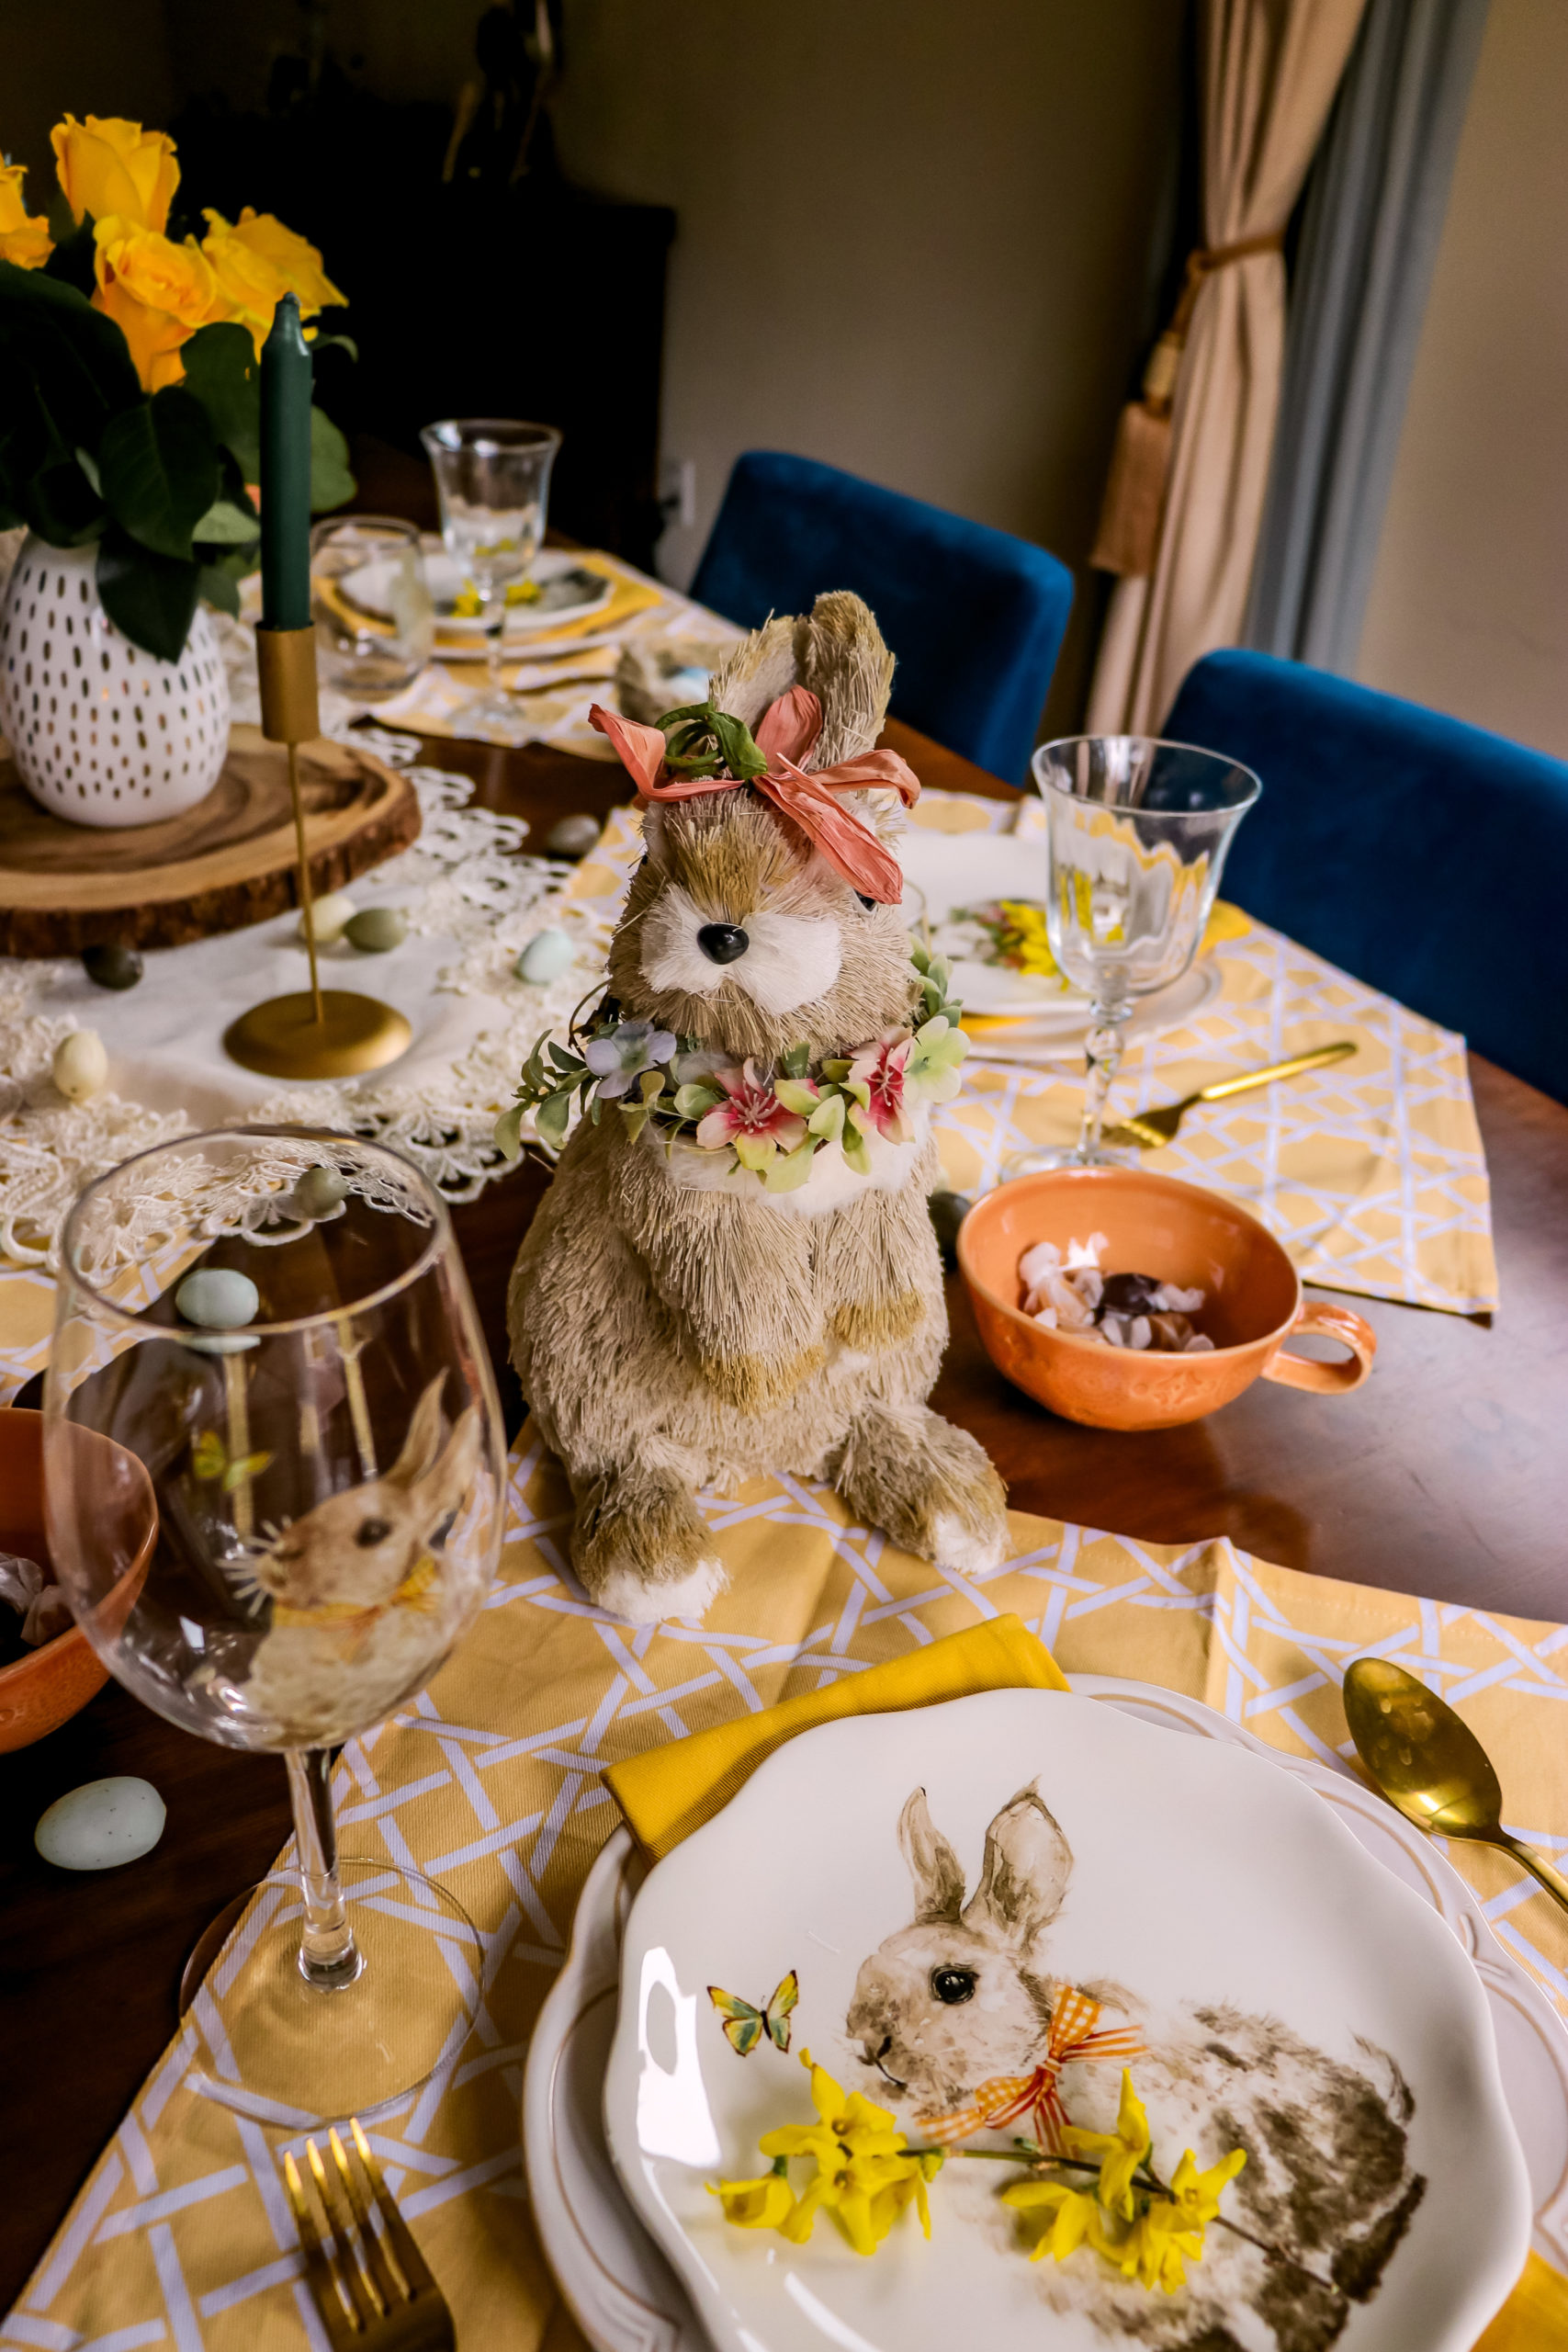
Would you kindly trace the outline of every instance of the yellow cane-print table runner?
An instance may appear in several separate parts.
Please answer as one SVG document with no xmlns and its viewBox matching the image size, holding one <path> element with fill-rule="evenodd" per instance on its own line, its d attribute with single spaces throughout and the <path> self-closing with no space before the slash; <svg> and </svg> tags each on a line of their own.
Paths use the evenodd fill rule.
<svg viewBox="0 0 1568 2352">
<path fill-rule="evenodd" d="M 1511 1826 L 1560 1860 L 1568 1849 L 1568 1792 L 1560 1763 L 1568 1690 L 1568 1630 L 1290 1573 L 1217 1544 L 1160 1547 L 1015 1514 L 1011 1559 L 974 1583 L 896 1551 L 879 1532 L 852 1524 L 834 1495 L 799 1481 L 763 1482 L 705 1506 L 733 1580 L 705 1624 L 630 1629 L 591 1607 L 564 1565 L 569 1498 L 558 1469 L 525 1442 L 513 1452 L 510 1535 L 485 1614 L 428 1692 L 376 1735 L 345 1749 L 339 1774 L 344 1851 L 413 1863 L 452 1888 L 478 1927 L 477 1949 L 430 1931 L 432 1997 L 457 1979 L 478 1979 L 481 2003 L 468 2043 L 374 2139 L 392 2185 L 453 2307 L 459 2343 L 472 2352 L 570 2352 L 580 2342 L 533 2237 L 521 2173 L 518 2097 L 530 2029 L 564 1951 L 584 1873 L 619 1815 L 599 1775 L 626 1756 L 896 1658 L 941 1636 L 1012 1611 L 1045 1643 L 1064 1670 L 1139 1677 L 1203 1699 L 1274 1747 L 1344 1770 L 1347 1736 L 1338 1687 L 1345 1662 L 1369 1648 L 1402 1662 L 1461 1704 L 1500 1768 Z M 36 2352 L 123 2352 L 155 2344 L 195 2352 L 298 2352 L 325 2343 L 308 2301 L 280 2170 L 288 2131 L 267 2130 L 193 2090 L 194 2031 L 175 2039 L 97 2165 L 0 2338 Z M 1568 1922 L 1525 1877 L 1486 1850 L 1459 1846 L 1450 1857 L 1479 1893 L 1495 1933 L 1568 2015 Z M 1489 2331 L 1484 2352 L 1539 2352 L 1568 2341 L 1563 2281 L 1536 2261 L 1514 2314 Z"/>
<path fill-rule="evenodd" d="M 1497 1305 L 1485 1162 L 1470 1090 L 1462 1040 L 1338 971 L 1276 933 L 1231 915 L 1210 930 L 1221 993 L 1187 1024 L 1134 1040 L 1115 1085 L 1112 1116 L 1182 1097 L 1205 1082 L 1344 1036 L 1358 1042 L 1353 1060 L 1190 1115 L 1175 1145 L 1144 1157 L 1145 1165 L 1232 1194 L 1252 1208 L 1286 1245 L 1305 1279 L 1337 1289 L 1469 1314 Z M 992 1186 L 1016 1155 L 1076 1136 L 1084 1087 L 1081 1044 L 1066 1043 L 1047 1069 L 971 1061 L 961 1094 L 935 1121 L 948 1182 L 969 1195 Z M 46 1363 L 55 1304 L 51 1275 L 0 1261 L 0 1402 L 12 1395 Z M 570 916 L 604 941 L 641 849 L 639 823 L 630 808 L 614 810 L 598 850 L 576 873 L 566 895 Z M 1041 821 L 1039 805 L 926 792 L 913 820 L 941 831 L 1000 830 Z M 558 901 L 541 905 L 540 926 L 560 919 Z"/>
<path fill-rule="evenodd" d="M 1206 948 L 1222 978 L 1219 995 L 1184 1024 L 1133 1040 L 1112 1091 L 1112 1118 L 1181 1098 L 1207 1083 L 1344 1036 L 1357 1042 L 1356 1057 L 1325 1070 L 1191 1114 L 1172 1147 L 1144 1155 L 1143 1165 L 1229 1193 L 1251 1208 L 1285 1245 L 1305 1279 L 1336 1289 L 1471 1314 L 1498 1304 L 1486 1167 L 1469 1084 L 1463 1040 L 1356 980 L 1277 933 L 1227 910 Z M 948 1182 L 968 1195 L 992 1187 L 1016 1155 L 1076 1139 L 1083 1096 L 1082 1039 L 1062 1044 L 1046 1069 L 971 1060 L 961 1094 L 935 1121 Z M 925 791 L 911 813 L 911 822 L 942 831 L 1037 830 L 1044 821 L 1042 805 Z M 597 853 L 578 874 L 571 895 L 610 914 L 640 853 L 640 829 L 630 808 L 614 811 Z M 1005 1032 L 987 1026 L 987 1049 L 1003 1051 Z"/>
</svg>

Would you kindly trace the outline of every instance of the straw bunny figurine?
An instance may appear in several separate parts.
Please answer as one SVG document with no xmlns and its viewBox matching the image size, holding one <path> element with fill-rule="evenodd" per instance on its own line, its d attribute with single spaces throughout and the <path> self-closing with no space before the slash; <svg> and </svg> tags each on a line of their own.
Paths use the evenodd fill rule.
<svg viewBox="0 0 1568 2352">
<path fill-rule="evenodd" d="M 552 1085 L 597 1089 L 518 1256 L 508 1299 L 512 1355 L 544 1435 L 567 1467 L 576 1504 L 570 1556 L 585 1589 L 598 1603 L 637 1623 L 704 1613 L 726 1579 L 694 1495 L 772 1471 L 829 1479 L 855 1513 L 916 1554 L 973 1574 L 998 1562 L 1007 1540 L 1004 1488 L 980 1445 L 925 1406 L 948 1335 L 939 1256 L 926 1205 L 939 1169 L 929 1107 L 956 1091 L 962 1035 L 928 1009 L 942 989 L 912 966 L 897 865 L 885 837 L 919 786 L 897 753 L 876 750 L 894 667 L 869 610 L 852 594 L 819 596 L 809 617 L 773 620 L 733 649 L 713 676 L 708 704 L 648 727 L 596 711 L 639 786 L 646 852 L 610 948 L 608 998 L 582 1063 L 557 1049 L 553 1080 L 535 1050 L 533 1103 Z"/>
</svg>

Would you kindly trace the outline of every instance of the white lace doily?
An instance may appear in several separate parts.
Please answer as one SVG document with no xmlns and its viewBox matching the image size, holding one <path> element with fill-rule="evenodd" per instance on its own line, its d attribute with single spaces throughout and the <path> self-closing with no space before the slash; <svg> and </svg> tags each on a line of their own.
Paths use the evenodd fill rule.
<svg viewBox="0 0 1568 2352">
<path fill-rule="evenodd" d="M 360 729 L 354 738 L 410 774 L 424 819 L 417 843 L 349 887 L 357 904 L 397 906 L 409 920 L 410 938 L 393 954 L 369 957 L 341 944 L 323 954 L 323 980 L 383 997 L 408 1016 L 414 1033 L 411 1049 L 389 1073 L 284 1088 L 241 1069 L 222 1052 L 222 1032 L 251 1003 L 308 984 L 295 913 L 192 945 L 147 953 L 142 982 L 122 994 L 94 988 L 77 962 L 0 959 L 0 1250 L 16 1265 L 52 1264 L 62 1216 L 84 1184 L 129 1155 L 179 1134 L 228 1122 L 302 1123 L 367 1136 L 406 1154 L 448 1200 L 472 1199 L 504 1166 L 491 1139 L 494 1119 L 512 1099 L 522 1061 L 543 1029 L 561 1026 L 602 969 L 614 907 L 565 894 L 570 867 L 523 853 L 524 822 L 469 806 L 471 781 L 417 762 L 418 739 Z M 107 1089 L 85 1104 L 65 1102 L 49 1075 L 58 1041 L 75 1027 L 96 1029 L 110 1056 Z M 578 954 L 565 973 L 546 988 L 521 983 L 513 970 L 519 950 L 538 930 L 555 925 L 574 940 Z"/>
</svg>

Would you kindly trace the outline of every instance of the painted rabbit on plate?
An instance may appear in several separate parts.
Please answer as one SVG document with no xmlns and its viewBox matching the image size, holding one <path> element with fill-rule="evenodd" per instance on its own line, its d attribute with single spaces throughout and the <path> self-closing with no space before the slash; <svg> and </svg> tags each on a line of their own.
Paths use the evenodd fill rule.
<svg viewBox="0 0 1568 2352">
<path fill-rule="evenodd" d="M 940 1260 L 926 1205 L 939 1170 L 925 1102 L 908 1102 L 848 1159 L 835 1140 L 818 1150 L 796 1190 L 768 1190 L 747 1158 L 787 1125 L 770 1091 L 793 1048 L 806 1103 L 824 1062 L 881 1049 L 890 1095 L 904 1069 L 888 1041 L 910 1031 L 919 991 L 888 837 L 897 799 L 919 788 L 895 753 L 873 751 L 886 713 L 893 662 L 863 603 L 842 593 L 819 597 L 809 617 L 774 620 L 734 648 L 713 676 L 709 705 L 755 734 L 757 775 L 668 781 L 662 735 L 601 713 L 643 791 L 645 854 L 610 949 L 609 988 L 616 1011 L 667 1040 L 688 1040 L 741 1148 L 732 1158 L 611 1114 L 579 1125 L 519 1255 L 508 1301 L 513 1359 L 546 1439 L 566 1464 L 576 1503 L 570 1556 L 590 1597 L 634 1623 L 703 1614 L 725 1580 L 694 1495 L 769 1471 L 830 1480 L 855 1512 L 914 1553 L 972 1574 L 998 1563 L 1008 1542 L 1004 1488 L 981 1447 L 926 1406 L 947 1337 Z"/>
<path fill-rule="evenodd" d="M 1173 2296 L 1126 2284 L 1090 2250 L 1035 2266 L 1040 2293 L 1055 2311 L 1082 2313 L 1107 2335 L 1161 2352 L 1329 2352 L 1358 2306 L 1371 2301 L 1426 2189 L 1407 2156 L 1407 2130 L 1415 2102 L 1388 2052 L 1359 2041 L 1354 2064 L 1312 2047 L 1279 2020 L 1217 2003 L 1156 2016 L 1122 1984 L 1066 1985 L 1053 1980 L 1050 1929 L 1069 1887 L 1074 1858 L 1059 1826 L 1032 1784 L 1006 1804 L 990 1823 L 974 1894 L 954 1849 L 932 1823 L 923 1789 L 909 1795 L 898 1832 L 914 1886 L 915 1917 L 862 1963 L 845 2025 L 870 2096 L 893 2104 L 912 2137 L 954 2143 L 993 2132 L 1001 2146 L 1032 2126 L 1019 2119 L 1021 2099 L 1058 2090 L 1051 2056 L 1057 2011 L 1078 2018 L 1059 2065 L 1059 2095 L 1073 2122 L 1099 2131 L 1113 2129 L 1122 2064 L 1129 2065 L 1149 2113 L 1156 2157 L 1172 2165 L 1185 2146 L 1206 2165 L 1238 2145 L 1247 2157 L 1222 2208 L 1235 2227 L 1212 2227 L 1202 2260 Z M 984 2180 L 958 2184 L 981 2222 L 1012 2240 L 1016 2223 Z M 987 2175 L 990 2166 L 956 2165 L 951 2176 Z"/>
</svg>

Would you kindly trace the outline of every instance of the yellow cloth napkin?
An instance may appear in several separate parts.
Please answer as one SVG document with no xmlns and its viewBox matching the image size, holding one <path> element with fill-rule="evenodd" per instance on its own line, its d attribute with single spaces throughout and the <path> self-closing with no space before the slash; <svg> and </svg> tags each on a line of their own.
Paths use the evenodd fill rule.
<svg viewBox="0 0 1568 2352">
<path fill-rule="evenodd" d="M 846 1715 L 906 1711 L 987 1690 L 1028 1688 L 1066 1691 L 1069 1687 L 1047 1648 L 1010 1613 L 941 1639 L 863 1674 L 793 1697 L 758 1714 L 744 1715 L 615 1764 L 603 1776 L 643 1849 L 654 1859 L 660 1858 L 727 1805 L 767 1755 L 807 1729 Z"/>
</svg>

